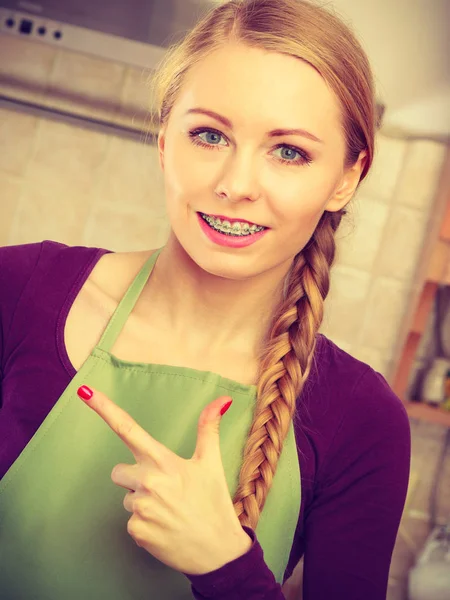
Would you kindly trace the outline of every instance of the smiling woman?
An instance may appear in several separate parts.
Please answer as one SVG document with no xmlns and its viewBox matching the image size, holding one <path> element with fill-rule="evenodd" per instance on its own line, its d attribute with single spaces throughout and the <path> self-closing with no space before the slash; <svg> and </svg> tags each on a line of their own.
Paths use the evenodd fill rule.
<svg viewBox="0 0 450 600">
<path fill-rule="evenodd" d="M 1 385 L 0 579 L 4 597 L 44 600 L 91 598 L 115 600 L 212 598 L 283 600 L 282 586 L 304 556 L 303 600 L 385 600 L 391 556 L 406 497 L 410 462 L 410 431 L 406 412 L 381 375 L 318 334 L 335 254 L 335 234 L 348 204 L 372 164 L 376 123 L 373 79 L 367 57 L 351 30 L 332 13 L 306 0 L 231 0 L 211 9 L 183 41 L 169 49 L 153 79 L 159 131 L 157 143 L 171 228 L 167 244 L 155 251 L 115 253 L 102 248 L 70 247 L 51 241 L 0 249 Z M 89 393 L 87 405 L 76 398 L 78 389 Z"/>
</svg>

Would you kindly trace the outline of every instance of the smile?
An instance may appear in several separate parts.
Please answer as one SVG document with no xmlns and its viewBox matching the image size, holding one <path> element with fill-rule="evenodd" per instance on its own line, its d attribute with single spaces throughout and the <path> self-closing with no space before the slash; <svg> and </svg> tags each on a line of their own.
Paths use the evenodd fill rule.
<svg viewBox="0 0 450 600">
<path fill-rule="evenodd" d="M 268 228 L 254 224 L 243 221 L 234 221 L 227 219 L 223 220 L 218 217 L 212 216 L 199 212 L 200 215 L 208 224 L 212 228 L 228 235 L 241 236 L 249 236 L 264 230 Z"/>
</svg>

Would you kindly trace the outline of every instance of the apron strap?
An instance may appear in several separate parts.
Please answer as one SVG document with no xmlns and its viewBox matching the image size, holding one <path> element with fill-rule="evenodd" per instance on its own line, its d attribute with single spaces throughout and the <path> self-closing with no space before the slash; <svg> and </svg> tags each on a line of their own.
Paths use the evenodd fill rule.
<svg viewBox="0 0 450 600">
<path fill-rule="evenodd" d="M 131 284 L 118 305 L 107 326 L 97 346 L 100 349 L 106 352 L 110 352 L 117 338 L 124 326 L 138 299 L 147 281 L 155 263 L 163 247 L 157 250 L 148 258 Z"/>
</svg>

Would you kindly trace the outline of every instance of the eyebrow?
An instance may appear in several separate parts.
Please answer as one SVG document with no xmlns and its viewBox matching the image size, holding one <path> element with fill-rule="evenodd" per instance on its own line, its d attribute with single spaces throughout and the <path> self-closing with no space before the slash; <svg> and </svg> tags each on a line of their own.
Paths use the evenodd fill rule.
<svg viewBox="0 0 450 600">
<path fill-rule="evenodd" d="M 310 139 L 313 141 L 320 143 L 325 143 L 313 134 L 303 129 L 282 129 L 278 128 L 268 132 L 269 137 L 274 137 L 288 135 L 299 135 Z M 225 117 L 211 110 L 206 109 L 198 107 L 199 108 L 192 108 L 186 111 L 185 115 L 192 114 L 204 114 L 216 119 L 222 123 L 231 130 L 233 127 L 231 121 Z"/>
</svg>

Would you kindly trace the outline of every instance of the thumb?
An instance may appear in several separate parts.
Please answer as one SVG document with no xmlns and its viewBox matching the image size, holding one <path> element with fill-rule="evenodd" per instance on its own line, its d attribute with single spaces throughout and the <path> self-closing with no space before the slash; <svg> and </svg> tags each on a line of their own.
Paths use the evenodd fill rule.
<svg viewBox="0 0 450 600">
<path fill-rule="evenodd" d="M 199 417 L 197 441 L 195 452 L 193 458 L 200 460 L 208 459 L 209 460 L 221 460 L 220 447 L 220 439 L 219 432 L 221 419 L 232 403 L 232 398 L 228 396 L 221 396 L 206 406 Z"/>
</svg>

